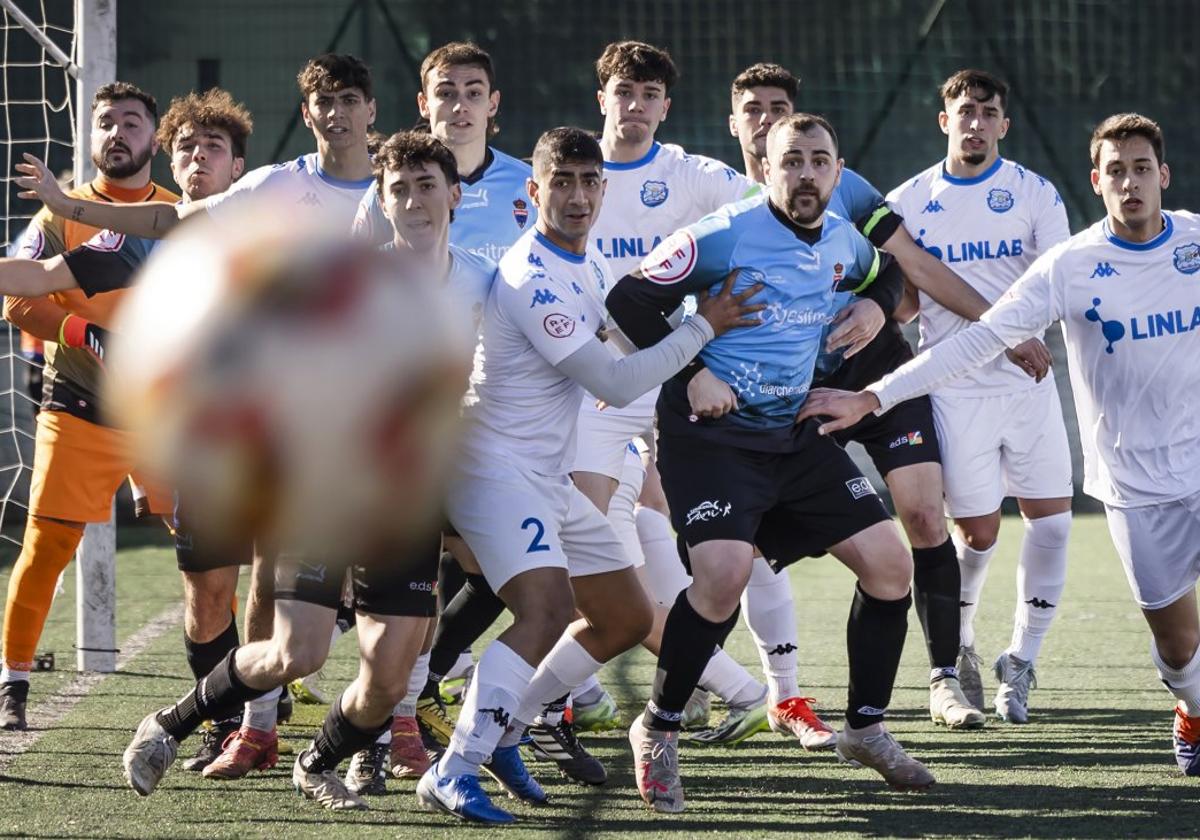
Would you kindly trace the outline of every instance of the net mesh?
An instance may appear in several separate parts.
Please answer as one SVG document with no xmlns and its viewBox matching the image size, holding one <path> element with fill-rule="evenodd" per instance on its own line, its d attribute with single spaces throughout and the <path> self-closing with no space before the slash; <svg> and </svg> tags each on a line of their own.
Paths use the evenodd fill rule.
<svg viewBox="0 0 1200 840">
<path fill-rule="evenodd" d="M 3 133 L 0 137 L 0 182 L 3 186 L 3 234 L 6 251 L 11 256 L 40 204 L 18 199 L 14 168 L 25 152 L 36 155 L 57 172 L 72 168 L 75 145 L 74 83 L 67 69 L 60 65 L 24 25 L 5 8 L 0 8 L 0 107 L 3 113 Z M 34 415 L 38 404 L 33 393 L 40 378 L 40 347 L 27 342 L 23 351 L 20 332 L 5 321 L 0 330 L 0 543 L 20 544 L 27 512 L 33 450 Z M 27 0 L 18 7 L 35 27 L 68 56 L 75 56 L 73 5 L 69 0 L 42 0 L 36 4 Z"/>
</svg>

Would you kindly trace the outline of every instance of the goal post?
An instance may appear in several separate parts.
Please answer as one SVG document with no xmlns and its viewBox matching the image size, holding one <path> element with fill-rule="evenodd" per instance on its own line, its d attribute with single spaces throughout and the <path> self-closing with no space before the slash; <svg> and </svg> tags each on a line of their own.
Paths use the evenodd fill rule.
<svg viewBox="0 0 1200 840">
<path fill-rule="evenodd" d="M 69 149 L 75 184 L 87 183 L 95 174 L 90 152 L 90 102 L 97 88 L 116 79 L 116 0 L 0 0 L 3 17 L 3 74 L 5 170 L 0 176 L 5 186 L 5 245 L 13 244 L 31 214 L 16 201 L 12 167 L 26 150 L 38 154 L 55 172 L 69 161 L 62 160 Z M 111 673 L 116 668 L 115 519 L 112 515 L 107 523 L 87 525 L 76 559 L 76 660 L 78 669 Z M 9 542 L 18 542 L 27 500 L 32 455 L 34 398 L 23 390 L 20 375 L 31 363 L 16 349 L 16 331 L 6 324 L 7 341 L 6 439 L 0 473 L 6 478 L 0 516 L 0 535 Z"/>
</svg>

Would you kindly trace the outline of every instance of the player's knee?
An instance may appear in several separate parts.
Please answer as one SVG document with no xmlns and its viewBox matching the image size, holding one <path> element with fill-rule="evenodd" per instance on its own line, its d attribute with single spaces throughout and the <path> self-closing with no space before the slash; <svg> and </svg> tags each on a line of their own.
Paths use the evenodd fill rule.
<svg viewBox="0 0 1200 840">
<path fill-rule="evenodd" d="M 328 651 L 318 646 L 294 642 L 277 648 L 276 657 L 278 676 L 284 681 L 290 681 L 305 677 L 318 671 L 324 664 Z"/>
<path fill-rule="evenodd" d="M 915 508 L 901 512 L 901 522 L 911 544 L 921 547 L 934 547 L 942 544 L 947 536 L 947 532 L 944 513 L 940 505 L 922 505 Z"/>
<path fill-rule="evenodd" d="M 749 575 L 738 568 L 727 567 L 713 570 L 703 578 L 695 578 L 689 590 L 689 598 L 697 610 L 711 620 L 723 620 L 732 614 L 738 606 Z"/>
<path fill-rule="evenodd" d="M 1182 669 L 1191 663 L 1200 647 L 1200 637 L 1195 630 L 1188 628 L 1177 628 L 1168 637 L 1155 639 L 1155 643 L 1159 656 L 1164 664 L 1173 669 Z"/>
<path fill-rule="evenodd" d="M 407 695 L 407 674 L 401 675 L 397 668 L 373 669 L 361 686 L 362 702 L 367 709 L 373 711 L 389 711 Z"/>
<path fill-rule="evenodd" d="M 620 614 L 622 619 L 619 626 L 620 646 L 630 648 L 640 643 L 648 637 L 652 631 L 654 626 L 655 610 L 649 598 L 642 592 L 638 598 L 629 598 L 621 605 Z"/>
<path fill-rule="evenodd" d="M 547 598 L 546 602 L 539 604 L 536 608 L 526 609 L 515 615 L 515 623 L 519 622 L 523 628 L 526 628 L 538 638 L 549 641 L 551 645 L 561 636 L 575 616 L 575 608 L 573 598 Z"/>
<path fill-rule="evenodd" d="M 994 545 L 998 537 L 999 523 L 992 524 L 991 522 L 984 523 L 976 522 L 964 527 L 959 525 L 962 538 L 968 547 L 976 551 L 985 551 Z"/>
</svg>

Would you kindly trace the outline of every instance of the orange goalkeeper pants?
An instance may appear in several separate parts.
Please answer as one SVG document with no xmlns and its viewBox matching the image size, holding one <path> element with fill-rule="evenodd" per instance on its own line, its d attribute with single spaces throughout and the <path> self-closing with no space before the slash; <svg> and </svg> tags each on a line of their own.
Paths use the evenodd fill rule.
<svg viewBox="0 0 1200 840">
<path fill-rule="evenodd" d="M 31 671 L 37 646 L 51 605 L 57 580 L 71 560 L 83 534 L 83 527 L 30 515 L 27 521 L 22 548 L 9 581 L 3 624 L 3 662 L 13 671 Z"/>
</svg>

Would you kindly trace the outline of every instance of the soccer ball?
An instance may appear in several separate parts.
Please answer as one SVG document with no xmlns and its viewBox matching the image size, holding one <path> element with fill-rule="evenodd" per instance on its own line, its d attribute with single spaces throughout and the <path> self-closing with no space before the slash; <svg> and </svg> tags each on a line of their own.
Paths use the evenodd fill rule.
<svg viewBox="0 0 1200 840">
<path fill-rule="evenodd" d="M 190 221 L 153 251 L 114 324 L 107 401 L 149 472 L 176 488 L 192 528 L 217 547 L 254 539 L 329 561 L 363 562 L 427 533 L 440 509 L 440 485 L 453 448 L 459 401 L 467 385 L 473 343 L 469 316 L 457 313 L 436 278 L 402 276 L 389 256 L 352 240 L 336 221 L 315 213 L 300 217 L 264 197 L 216 217 Z"/>
</svg>

